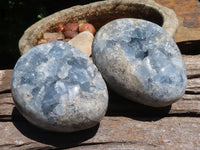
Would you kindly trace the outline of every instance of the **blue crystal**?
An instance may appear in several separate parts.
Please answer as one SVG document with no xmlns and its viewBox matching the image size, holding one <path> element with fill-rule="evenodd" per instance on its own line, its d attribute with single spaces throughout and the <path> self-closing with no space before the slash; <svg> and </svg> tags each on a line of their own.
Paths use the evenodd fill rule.
<svg viewBox="0 0 200 150">
<path fill-rule="evenodd" d="M 105 115 L 108 103 L 108 94 L 106 85 L 101 75 L 91 60 L 84 54 L 75 48 L 69 45 L 67 42 L 57 41 L 56 42 L 39 45 L 31 49 L 18 60 L 14 69 L 12 79 L 12 93 L 17 108 L 27 120 L 39 127 L 47 130 L 63 132 L 71 132 L 86 129 L 95 126 Z"/>
<path fill-rule="evenodd" d="M 126 18 L 114 20 L 103 26 L 96 34 L 93 44 L 93 52 L 92 54 L 93 60 L 104 78 L 112 89 L 123 96 L 131 100 L 147 105 L 155 107 L 160 107 L 169 105 L 181 98 L 184 94 L 187 82 L 185 65 L 180 52 L 176 44 L 161 27 L 153 23 L 141 19 Z"/>
</svg>

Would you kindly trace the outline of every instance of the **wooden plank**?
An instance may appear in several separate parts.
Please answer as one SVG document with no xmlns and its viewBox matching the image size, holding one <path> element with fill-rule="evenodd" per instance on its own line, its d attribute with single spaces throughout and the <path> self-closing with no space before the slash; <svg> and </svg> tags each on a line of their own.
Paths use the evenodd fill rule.
<svg viewBox="0 0 200 150">
<path fill-rule="evenodd" d="M 173 9 L 177 15 L 179 22 L 179 26 L 175 35 L 174 40 L 179 43 L 180 42 L 194 42 L 199 44 L 200 42 L 200 8 L 200 2 L 197 0 L 158 0 L 154 0 L 158 3 L 166 7 Z M 200 49 L 196 49 L 196 52 L 200 52 Z M 189 51 L 192 49 L 190 48 L 187 50 Z M 196 46 L 197 47 L 196 45 L 192 45 L 192 46 Z"/>
<path fill-rule="evenodd" d="M 176 42 L 192 40 L 199 40 L 200 30 L 200 2 L 197 0 L 158 0 L 154 0 L 158 3 L 166 7 L 173 9 L 177 15 L 179 22 L 179 27 L 177 30 L 177 32 L 174 38 Z"/>
<path fill-rule="evenodd" d="M 137 148 L 152 149 L 188 149 L 197 150 L 200 146 L 200 131 L 199 133 L 200 120 L 199 118 L 183 117 L 146 118 L 132 117 L 106 117 L 101 121 L 100 125 L 88 130 L 86 130 L 74 133 L 53 133 L 44 131 L 37 128 L 25 121 L 21 122 L 2 122 L 0 125 L 0 149 L 21 149 L 21 150 L 34 148 L 35 149 L 51 149 L 62 148 L 62 149 L 76 145 L 83 149 L 92 148 L 97 148 L 102 149 L 107 147 L 114 148 L 132 148 L 139 149 Z M 76 147 L 70 149 L 78 149 Z"/>
<path fill-rule="evenodd" d="M 194 0 L 189 1 L 185 0 L 181 1 L 177 0 L 156 0 L 156 1 L 166 6 L 174 9 L 178 15 L 180 25 L 176 35 L 175 39 L 182 53 L 186 65 L 188 81 L 186 91 L 182 99 L 175 103 L 171 106 L 163 108 L 153 108 L 132 102 L 125 99 L 110 91 L 110 99 L 108 111 L 106 115 L 99 125 L 90 129 L 74 133 L 54 133 L 41 130 L 27 122 L 18 112 L 14 105 L 10 89 L 10 85 L 12 70 L 0 70 L 0 149 L 12 149 L 16 150 L 35 149 L 62 149 L 79 150 L 92 149 L 102 150 L 106 149 L 111 150 L 122 149 L 147 149 L 151 150 L 170 149 L 185 149 L 198 150 L 200 146 L 200 130 L 199 132 L 200 121 L 200 46 L 199 42 L 200 38 L 200 19 L 199 15 L 200 11 L 199 7 L 200 3 Z"/>
<path fill-rule="evenodd" d="M 185 62 L 187 73 L 187 75 L 189 79 L 193 78 L 197 78 L 196 82 L 198 79 L 199 81 L 200 75 L 200 55 L 183 55 L 184 60 Z M 190 83 L 190 80 L 188 80 L 188 83 Z"/>
<path fill-rule="evenodd" d="M 165 0 L 154 0 L 157 2 L 164 6 L 165 6 L 174 10 L 177 15 L 181 17 L 184 17 L 184 20 L 183 25 L 186 27 L 191 28 L 195 28 L 200 27 L 200 2 L 197 0 Z M 186 34 L 185 36 L 187 36 Z"/>
<path fill-rule="evenodd" d="M 132 102 L 125 99 L 111 99 L 109 103 L 108 111 L 107 112 L 107 116 L 128 116 L 126 117 L 133 116 L 138 116 L 143 117 L 148 116 L 152 117 L 161 116 L 171 117 L 169 116 L 179 116 L 196 117 L 200 117 L 200 101 L 198 100 L 192 99 L 188 99 L 183 97 L 183 99 L 175 103 L 171 106 L 163 108 L 154 108 L 135 103 Z M 6 94 L 1 95 L 0 102 L 0 121 L 11 121 L 14 119 L 15 121 L 19 121 L 23 120 L 21 116 L 17 110 L 13 111 L 15 107 L 13 101 L 12 97 L 10 93 L 6 93 Z"/>
<path fill-rule="evenodd" d="M 0 93 L 8 91 L 6 92 L 10 92 L 9 89 L 10 91 L 11 78 L 12 74 L 12 70 L 0 70 Z"/>
</svg>

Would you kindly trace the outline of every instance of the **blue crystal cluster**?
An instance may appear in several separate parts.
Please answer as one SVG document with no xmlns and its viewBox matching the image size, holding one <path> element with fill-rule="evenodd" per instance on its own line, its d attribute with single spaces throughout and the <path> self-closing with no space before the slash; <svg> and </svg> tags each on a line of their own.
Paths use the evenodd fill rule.
<svg viewBox="0 0 200 150">
<path fill-rule="evenodd" d="M 104 78 L 112 89 L 123 96 L 131 100 L 147 105 L 155 107 L 161 107 L 169 105 L 181 98 L 184 94 L 187 82 L 185 65 L 180 52 L 176 44 L 161 27 L 153 23 L 144 20 L 129 18 L 117 19 L 103 26 L 96 34 L 93 44 L 93 51 L 92 56 L 95 63 Z"/>
<path fill-rule="evenodd" d="M 86 129 L 95 126 L 105 115 L 108 103 L 108 94 L 106 85 L 101 75 L 91 60 L 84 54 L 75 48 L 69 45 L 67 42 L 57 41 L 56 42 L 39 45 L 33 48 L 23 55 L 17 62 L 13 72 L 12 81 L 12 93 L 17 108 L 26 119 L 37 126 L 47 130 L 63 132 L 71 132 Z"/>
</svg>

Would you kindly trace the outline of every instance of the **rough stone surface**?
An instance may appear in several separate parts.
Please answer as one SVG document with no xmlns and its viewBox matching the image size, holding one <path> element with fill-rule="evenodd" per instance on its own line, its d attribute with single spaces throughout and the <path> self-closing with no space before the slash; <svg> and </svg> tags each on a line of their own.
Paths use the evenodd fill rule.
<svg viewBox="0 0 200 150">
<path fill-rule="evenodd" d="M 108 97 L 106 85 L 96 67 L 88 57 L 67 43 L 65 42 L 58 41 L 40 45 L 33 48 L 21 57 L 18 61 L 14 69 L 12 79 L 12 92 L 16 107 L 27 120 L 41 128 L 53 131 L 68 132 L 81 130 L 89 128 L 98 124 L 105 114 L 108 102 Z"/>
<path fill-rule="evenodd" d="M 107 24 L 100 29 L 95 37 L 93 45 L 93 59 L 98 68 L 109 85 L 112 89 L 128 99 L 152 106 L 156 107 L 160 107 L 169 105 L 181 98 L 185 91 L 187 80 L 185 66 L 180 51 L 175 43 L 162 28 L 157 25 L 150 22 L 138 19 L 118 19 Z"/>
<path fill-rule="evenodd" d="M 84 53 L 88 56 L 91 56 L 92 50 L 92 45 L 94 37 L 93 34 L 88 31 L 86 31 L 79 33 L 79 34 L 69 41 L 68 43 Z"/>
<path fill-rule="evenodd" d="M 85 15 L 84 19 L 88 20 L 88 21 L 95 17 L 97 21 L 97 22 L 92 23 L 97 30 L 99 26 L 99 23 L 101 27 L 103 25 L 101 21 L 100 22 L 100 18 L 106 18 L 106 20 L 110 20 L 107 16 L 107 14 L 111 13 L 115 16 L 115 13 L 123 15 L 123 14 L 129 12 L 127 11 L 131 10 L 131 14 L 137 18 L 139 17 L 150 19 L 158 19 L 161 15 L 163 19 L 158 22 L 162 21 L 162 26 L 172 37 L 176 32 L 176 30 L 178 26 L 178 21 L 176 15 L 172 9 L 169 9 L 160 5 L 153 0 L 105 0 L 107 1 L 102 1 L 96 2 L 81 6 L 79 5 L 59 11 L 53 14 L 42 19 L 31 26 L 25 31 L 23 35 L 19 41 L 19 49 L 21 54 L 23 54 L 31 48 L 36 44 L 38 39 L 47 31 L 53 26 L 55 26 L 59 24 L 59 23 L 66 22 L 66 20 L 71 20 L 72 22 L 76 22 Z"/>
</svg>

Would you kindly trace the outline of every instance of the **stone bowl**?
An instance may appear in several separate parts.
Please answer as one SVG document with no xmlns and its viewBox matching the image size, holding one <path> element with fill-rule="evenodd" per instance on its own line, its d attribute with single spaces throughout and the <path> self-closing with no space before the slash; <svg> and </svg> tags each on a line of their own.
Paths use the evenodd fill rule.
<svg viewBox="0 0 200 150">
<path fill-rule="evenodd" d="M 19 41 L 19 49 L 21 54 L 23 54 L 36 45 L 38 40 L 42 37 L 44 32 L 50 31 L 54 28 L 60 23 L 64 23 L 77 22 L 80 20 L 86 19 L 90 23 L 94 25 L 97 31 L 100 27 L 109 22 L 115 19 L 122 18 L 138 18 L 150 21 L 159 25 L 163 27 L 172 38 L 175 33 L 178 26 L 178 20 L 174 11 L 168 8 L 162 6 L 158 4 L 152 0 L 107 0 L 105 1 L 96 2 L 81 6 L 76 6 L 66 9 L 57 12 L 37 22 L 31 26 L 25 31 L 23 35 Z"/>
</svg>

